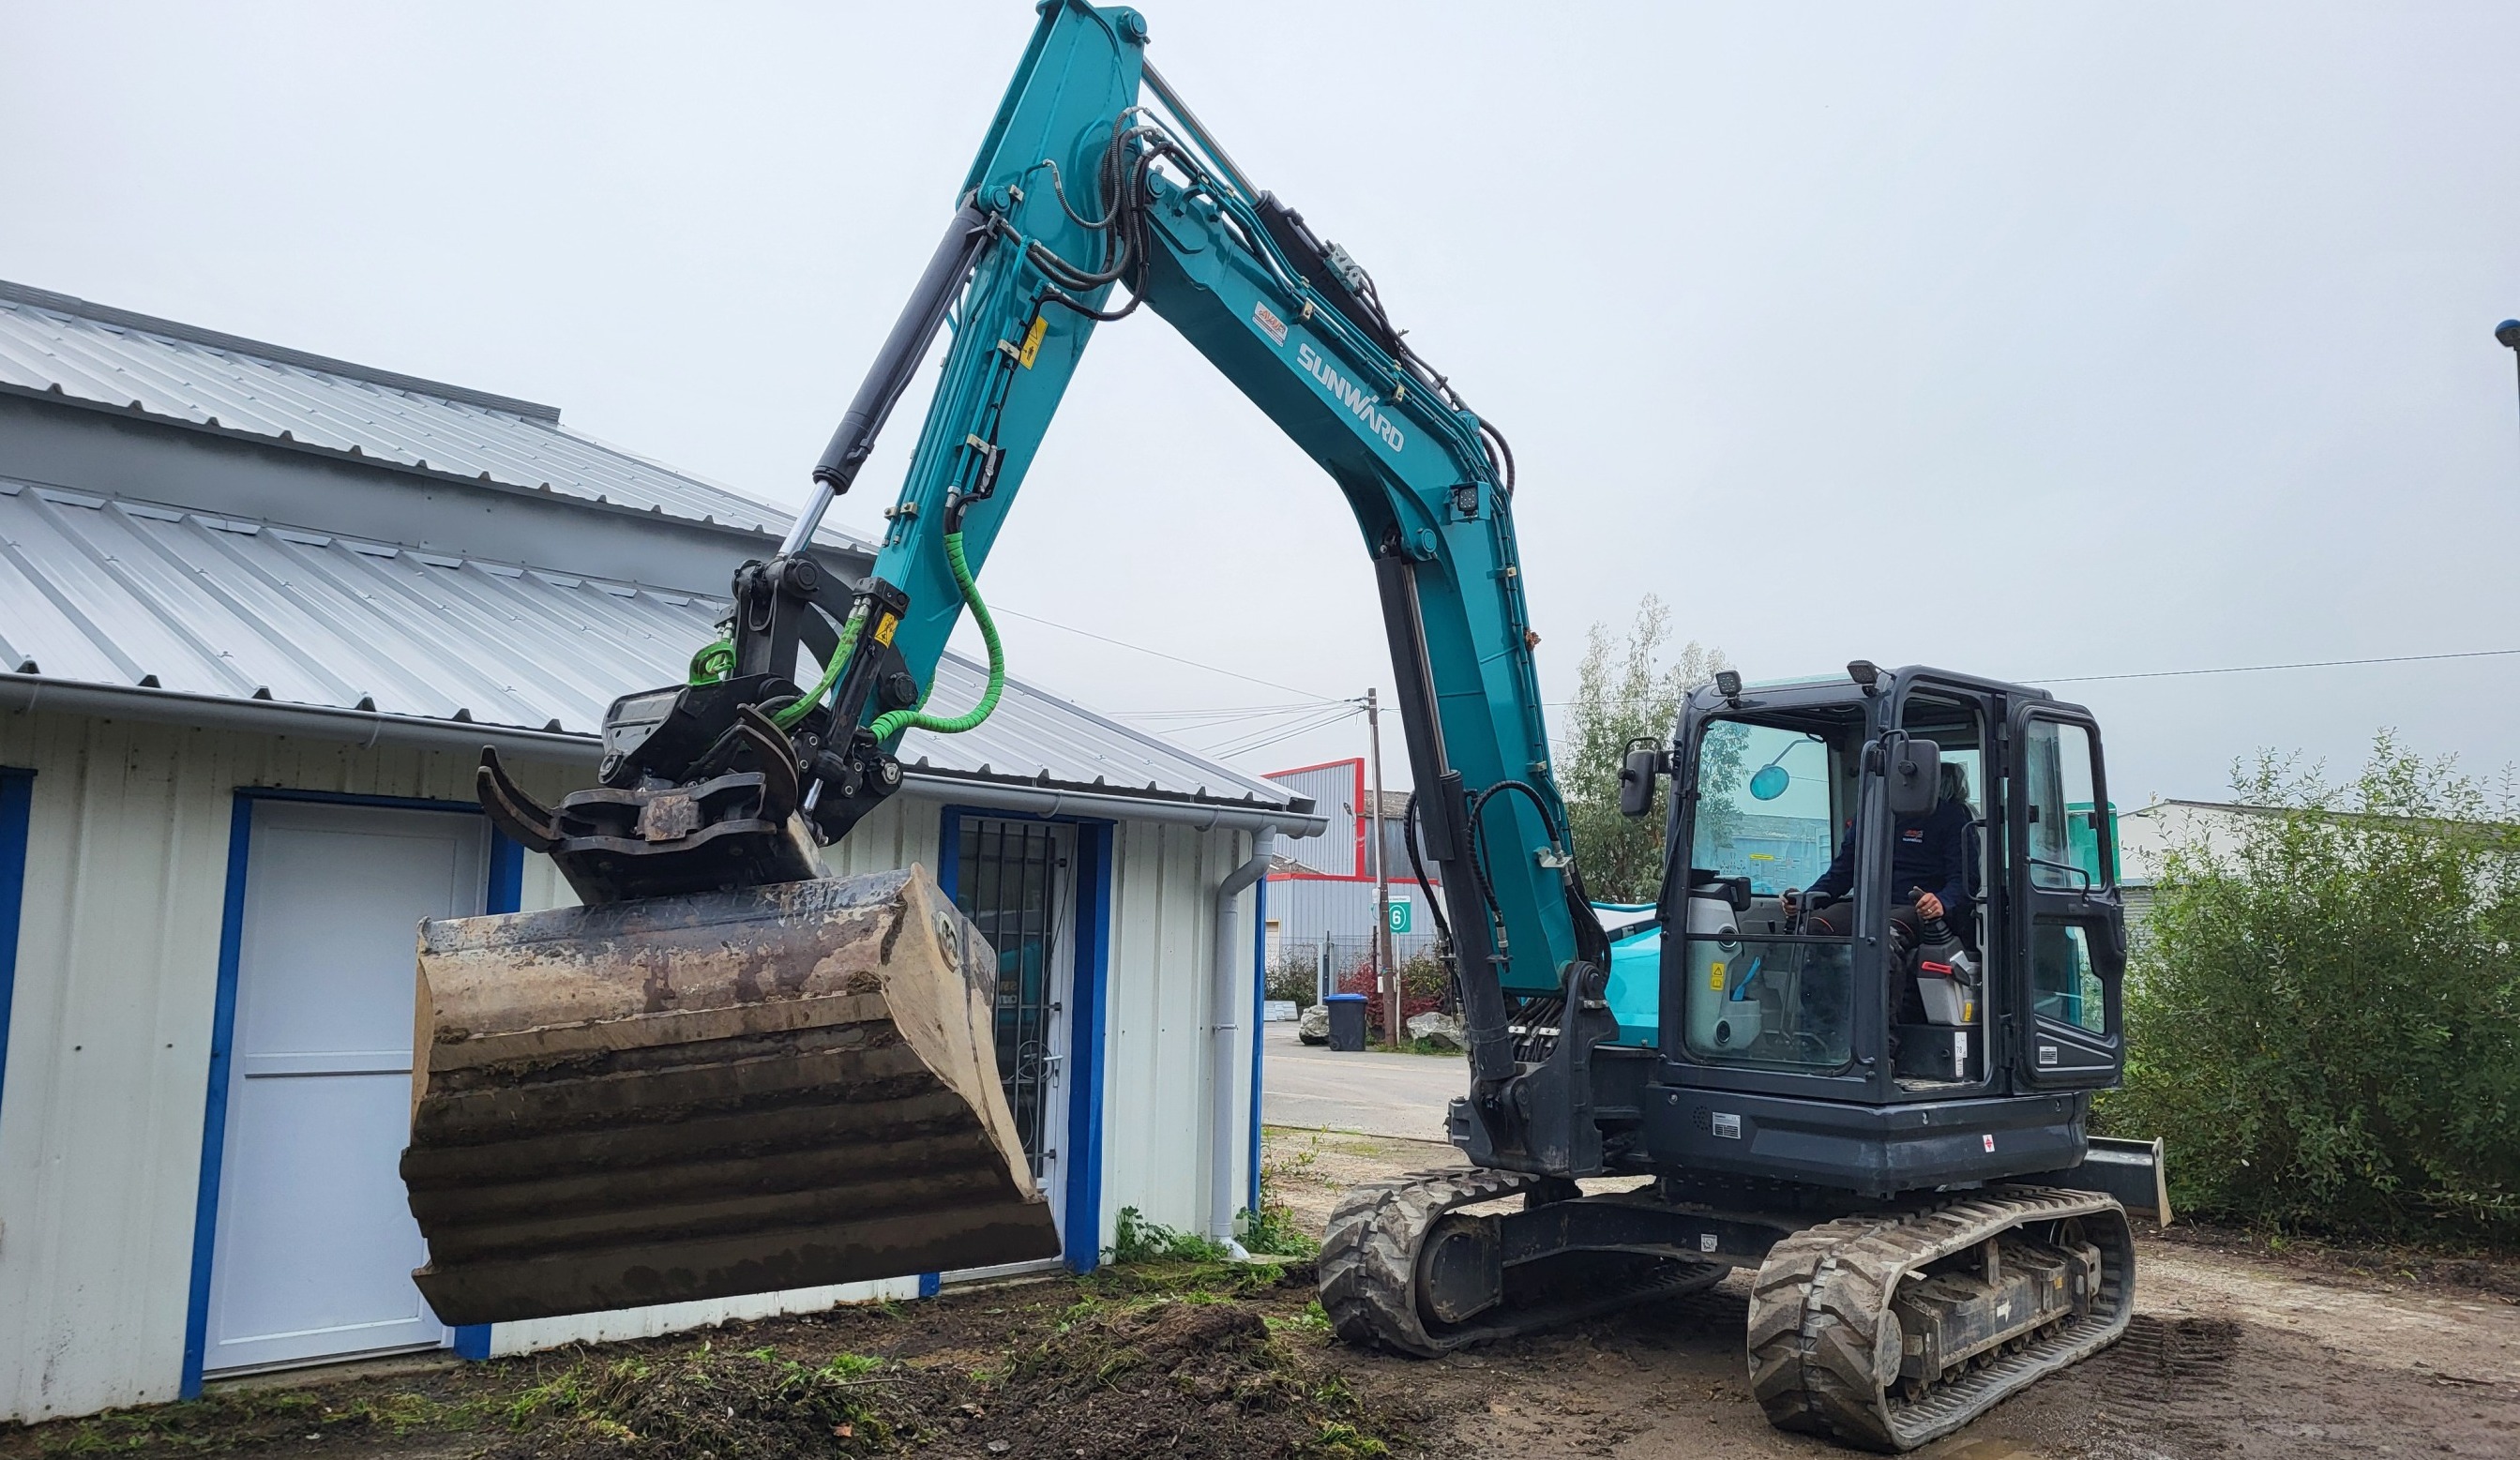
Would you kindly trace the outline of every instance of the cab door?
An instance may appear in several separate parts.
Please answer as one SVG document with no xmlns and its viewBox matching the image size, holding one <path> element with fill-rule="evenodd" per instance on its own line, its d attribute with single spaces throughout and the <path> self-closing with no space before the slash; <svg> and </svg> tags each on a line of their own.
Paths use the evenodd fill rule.
<svg viewBox="0 0 2520 1460">
<path fill-rule="evenodd" d="M 2012 910 L 2010 936 L 2012 1061 L 2020 1085 L 2039 1090 L 2096 1088 L 2117 1084 L 2124 1053 L 2122 990 L 2126 946 L 2099 730 L 2088 713 L 2073 707 L 2036 702 L 2015 709 L 2009 729 L 2006 826 Z"/>
</svg>

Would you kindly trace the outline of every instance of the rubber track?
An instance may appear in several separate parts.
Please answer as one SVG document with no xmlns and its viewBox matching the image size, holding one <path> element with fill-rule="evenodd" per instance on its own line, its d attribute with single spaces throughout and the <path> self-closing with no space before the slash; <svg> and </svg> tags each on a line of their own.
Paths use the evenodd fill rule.
<svg viewBox="0 0 2520 1460">
<path fill-rule="evenodd" d="M 1751 1387 L 1772 1423 L 1780 1429 L 1817 1434 L 1875 1450 L 1906 1451 L 1967 1424 L 2007 1395 L 2096 1351 L 2123 1335 L 2133 1309 L 2133 1238 L 2121 1204 L 2097 1193 L 2032 1187 L 1993 1187 L 1926 1208 L 1860 1215 L 1822 1223 L 1782 1240 L 1771 1252 L 1755 1280 L 1747 1326 Z M 1962 1373 L 1911 1402 L 1894 1395 L 1902 1337 L 1889 1308 L 1902 1276 L 2011 1228 L 2072 1217 L 2085 1217 L 2087 1235 L 2102 1254 L 2101 1287 L 2088 1317 L 2074 1318 L 2023 1349 Z"/>
<path fill-rule="evenodd" d="M 1724 1265 L 1674 1261 L 1635 1281 L 1588 1289 L 1579 1296 L 1518 1307 L 1508 1304 L 1459 1325 L 1431 1325 L 1417 1301 L 1416 1269 L 1422 1243 L 1442 1215 L 1459 1208 L 1552 1188 L 1556 1178 L 1481 1168 L 1425 1172 L 1345 1192 L 1330 1216 L 1319 1261 L 1320 1298 L 1339 1339 L 1360 1346 L 1379 1345 L 1420 1357 L 1433 1357 L 1470 1344 L 1498 1339 L 1611 1310 L 1653 1298 L 1680 1295 L 1713 1285 L 1728 1272 Z"/>
</svg>

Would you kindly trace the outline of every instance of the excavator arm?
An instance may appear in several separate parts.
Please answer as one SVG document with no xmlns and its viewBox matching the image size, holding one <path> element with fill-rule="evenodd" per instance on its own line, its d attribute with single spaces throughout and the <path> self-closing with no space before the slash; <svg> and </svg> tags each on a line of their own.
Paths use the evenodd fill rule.
<svg viewBox="0 0 2520 1460">
<path fill-rule="evenodd" d="M 1618 1031 L 1605 1003 L 1608 947 L 1576 874 L 1550 754 L 1516 548 L 1510 451 L 1391 324 L 1365 270 L 1243 175 L 1145 60 L 1146 24 L 1133 10 L 1050 0 L 963 188 L 947 229 L 814 473 L 819 488 L 776 555 L 737 571 L 725 638 L 696 654 L 688 683 L 622 696 L 608 712 L 600 784 L 545 809 L 484 752 L 479 796 L 503 831 L 554 859 L 585 907 L 425 928 L 413 1142 L 403 1166 L 433 1261 L 417 1276 L 444 1318 L 467 1322 L 1017 1260 L 1058 1250 L 986 1063 L 994 973 L 923 874 L 819 882 L 818 855 L 901 786 L 901 735 L 971 730 L 994 706 L 1005 665 L 976 584 L 1095 329 L 1146 309 L 1168 322 L 1322 467 L 1344 495 L 1376 576 L 1415 781 L 1416 832 L 1437 865 L 1470 1046 L 1471 1092 L 1456 1111 L 1455 1137 L 1479 1165 L 1563 1178 L 1603 1169 L 1588 1061 Z M 852 486 L 940 331 L 950 334 L 938 382 L 869 578 L 843 584 L 810 553 L 823 512 Z M 926 701 L 950 634 L 968 610 L 989 642 L 989 691 L 951 713 Z"/>
<path fill-rule="evenodd" d="M 772 768 L 770 812 L 742 804 L 767 851 L 744 861 L 662 838 L 620 852 L 618 836 L 542 836 L 586 895 L 639 897 L 738 881 L 786 880 L 808 872 L 779 815 L 792 801 L 817 839 L 832 842 L 901 784 L 892 749 L 910 725 L 956 729 L 923 705 L 942 655 L 1097 326 L 1147 308 L 1171 325 L 1328 472 L 1347 501 L 1377 577 L 1424 847 L 1440 868 L 1477 1085 L 1499 1162 L 1561 1173 L 1593 1163 L 1502 1114 L 1536 1027 L 1614 1033 L 1598 1006 L 1607 948 L 1580 891 L 1552 765 L 1514 533 L 1511 459 L 1502 437 L 1404 342 L 1364 270 L 1275 197 L 1252 186 L 1145 59 L 1146 24 L 1135 11 L 1067 2 L 1047 5 L 930 261 L 814 473 L 819 488 L 775 559 L 740 571 L 726 678 L 624 698 L 608 726 L 609 810 L 646 825 L 657 796 L 680 802 L 734 763 L 705 751 L 748 744 Z M 952 332 L 936 389 L 868 582 L 835 585 L 806 553 L 827 507 L 849 490 L 939 330 Z M 839 642 L 843 663 L 811 687 L 792 683 L 798 644 Z"/>
<path fill-rule="evenodd" d="M 1597 925 L 1577 893 L 1551 759 L 1515 540 L 1509 460 L 1502 440 L 1402 341 L 1361 267 L 1314 236 L 1298 213 L 1252 186 L 1144 59 L 1145 26 L 1133 11 L 1049 6 L 966 184 L 963 203 L 923 286 L 815 474 L 826 489 L 799 521 L 800 534 L 849 483 L 911 351 L 923 351 L 937 285 L 969 255 L 942 376 L 875 565 L 875 579 L 908 598 L 893 644 L 922 686 L 966 605 L 944 545 L 956 537 L 968 569 L 980 572 L 1097 325 L 1146 307 L 1171 325 L 1326 471 L 1346 499 L 1377 576 L 1426 847 L 1443 869 L 1479 1081 L 1500 1084 L 1513 1074 L 1504 994 L 1554 995 L 1576 962 L 1602 963 Z M 1161 550 L 1161 524 L 1148 524 L 1148 550 Z"/>
</svg>

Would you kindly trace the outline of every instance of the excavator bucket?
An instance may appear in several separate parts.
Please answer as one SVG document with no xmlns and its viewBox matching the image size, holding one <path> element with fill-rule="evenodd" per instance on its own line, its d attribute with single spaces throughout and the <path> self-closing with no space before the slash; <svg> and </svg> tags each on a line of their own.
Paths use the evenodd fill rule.
<svg viewBox="0 0 2520 1460">
<path fill-rule="evenodd" d="M 413 1277 L 443 1322 L 461 1326 L 1053 1258 L 1061 1250 L 1047 1203 L 1035 1186 L 994 1067 L 995 954 L 922 867 L 544 911 L 428 921 L 421 927 L 412 1133 L 400 1167 L 430 1259 Z"/>
</svg>

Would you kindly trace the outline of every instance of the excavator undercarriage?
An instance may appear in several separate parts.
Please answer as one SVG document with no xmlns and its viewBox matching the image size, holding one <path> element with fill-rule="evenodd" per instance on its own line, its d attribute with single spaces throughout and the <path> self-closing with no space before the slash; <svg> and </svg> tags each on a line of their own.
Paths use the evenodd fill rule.
<svg viewBox="0 0 2520 1460">
<path fill-rule="evenodd" d="M 2116 1341 L 2133 1315 L 2133 1239 L 2125 1209 L 2105 1193 L 2007 1185 L 1883 1205 L 1848 1203 L 1841 1217 L 1699 1204 L 1671 1180 L 1591 1197 L 1561 1179 L 1473 1169 L 1426 1172 L 1350 1191 L 1332 1213 L 1321 1260 L 1323 1302 L 1341 1339 L 1428 1356 L 1710 1287 L 1735 1267 L 1755 1269 L 1747 1336 L 1751 1389 L 1774 1425 L 1873 1449 L 1903 1452 L 1959 1428 L 2009 1394 Z"/>
</svg>

